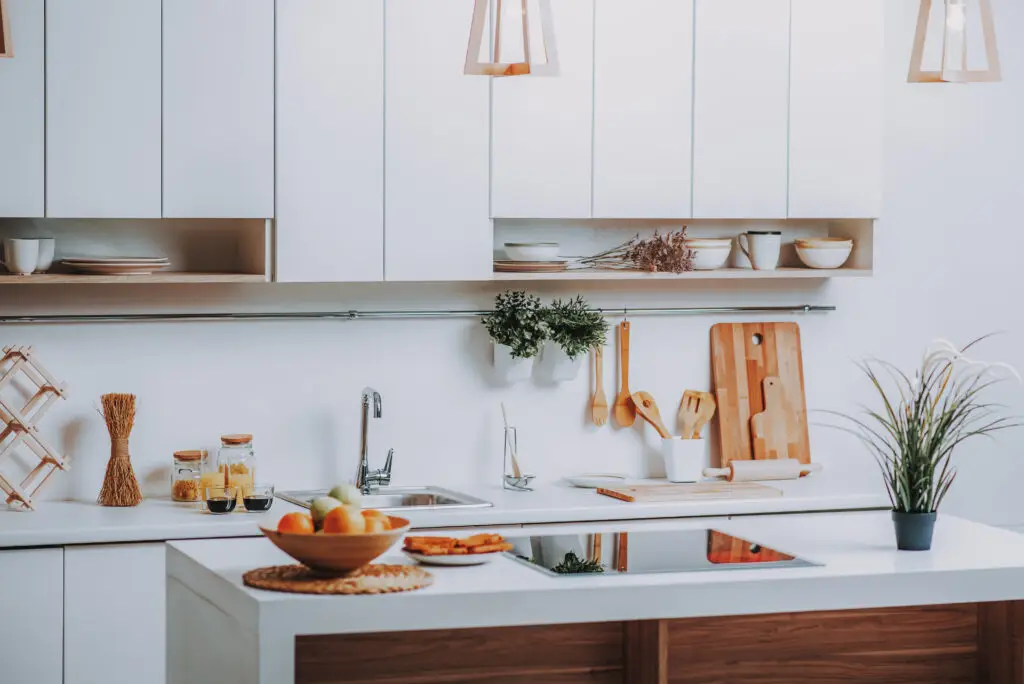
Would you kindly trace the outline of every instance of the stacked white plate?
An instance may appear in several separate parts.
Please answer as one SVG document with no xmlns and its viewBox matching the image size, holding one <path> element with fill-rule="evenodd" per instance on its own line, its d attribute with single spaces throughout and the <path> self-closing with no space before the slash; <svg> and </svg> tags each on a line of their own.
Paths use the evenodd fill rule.
<svg viewBox="0 0 1024 684">
<path fill-rule="evenodd" d="M 94 275 L 147 275 L 164 269 L 170 266 L 170 261 L 165 257 L 68 257 L 63 259 L 61 263 L 79 272 Z"/>
</svg>

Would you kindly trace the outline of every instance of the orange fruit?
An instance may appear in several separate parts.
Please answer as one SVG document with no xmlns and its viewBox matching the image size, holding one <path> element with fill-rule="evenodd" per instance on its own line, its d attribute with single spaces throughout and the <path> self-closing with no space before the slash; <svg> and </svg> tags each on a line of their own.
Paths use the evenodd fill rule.
<svg viewBox="0 0 1024 684">
<path fill-rule="evenodd" d="M 353 506 L 343 505 L 335 508 L 328 512 L 324 519 L 323 530 L 326 534 L 363 534 L 366 530 L 366 520 L 359 509 Z"/>
<path fill-rule="evenodd" d="M 391 526 L 390 517 L 386 514 L 380 511 L 373 509 L 362 510 L 362 516 L 366 519 L 367 525 L 367 532 L 373 531 L 375 532 L 391 530 Z M 371 523 L 375 527 L 371 531 Z"/>
<path fill-rule="evenodd" d="M 314 526 L 313 521 L 310 515 L 299 512 L 292 512 L 284 515 L 279 521 L 277 529 L 280 532 L 296 534 L 314 534 Z"/>
</svg>

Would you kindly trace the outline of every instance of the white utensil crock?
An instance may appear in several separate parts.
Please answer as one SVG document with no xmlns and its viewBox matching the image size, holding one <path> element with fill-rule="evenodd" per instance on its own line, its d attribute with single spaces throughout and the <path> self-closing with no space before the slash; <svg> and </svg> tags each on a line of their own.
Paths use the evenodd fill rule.
<svg viewBox="0 0 1024 684">
<path fill-rule="evenodd" d="M 683 439 L 674 437 L 669 439 L 662 439 L 662 449 L 667 478 L 670 482 L 681 483 L 695 483 L 701 480 L 703 470 L 709 463 L 707 441 L 703 439 Z"/>
</svg>

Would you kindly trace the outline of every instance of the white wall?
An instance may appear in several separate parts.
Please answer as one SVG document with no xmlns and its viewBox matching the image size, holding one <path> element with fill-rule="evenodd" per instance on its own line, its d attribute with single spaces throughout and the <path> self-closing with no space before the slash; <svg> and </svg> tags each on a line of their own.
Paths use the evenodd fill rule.
<svg viewBox="0 0 1024 684">
<path fill-rule="evenodd" d="M 74 472 L 58 477 L 47 496 L 95 497 L 108 453 L 103 425 L 91 407 L 103 391 L 130 391 L 140 395 L 138 423 L 132 442 L 132 455 L 149 491 L 166 493 L 164 478 L 172 450 L 214 446 L 220 432 L 254 431 L 263 475 L 283 487 L 326 485 L 354 475 L 358 442 L 358 394 L 369 383 L 384 394 L 385 432 L 374 443 L 374 459 L 381 459 L 387 446 L 396 447 L 395 483 L 463 483 L 498 478 L 501 458 L 500 399 L 508 401 L 519 426 L 523 465 L 548 481 L 568 472 L 607 470 L 655 473 L 656 454 L 649 429 L 597 429 L 584 422 L 590 378 L 554 388 L 529 383 L 506 390 L 489 382 L 485 330 L 475 321 L 355 322 L 30 326 L 0 328 L 0 343 L 33 343 L 54 373 L 71 383 L 71 400 L 53 411 L 46 428 L 74 457 Z M 1024 154 L 1022 133 L 1024 47 L 1010 39 L 1024 30 L 1024 8 L 1018 0 L 995 1 L 1006 81 L 995 85 L 907 85 L 905 81 L 917 1 L 891 0 L 888 7 L 885 218 L 876 229 L 875 278 L 815 285 L 637 285 L 580 289 L 594 305 L 836 304 L 838 313 L 802 318 L 807 399 L 809 408 L 851 410 L 870 394 L 850 359 L 875 354 L 908 366 L 929 340 L 940 335 L 961 343 L 992 329 L 1009 332 L 984 346 L 984 355 L 1024 366 L 1024 312 L 1015 300 L 1024 279 L 1017 273 L 1024 237 L 1016 227 Z M 419 307 L 483 308 L 498 286 L 282 286 L 0 288 L 0 314 L 160 310 L 323 309 Z M 632 386 L 650 391 L 673 414 L 682 389 L 708 386 L 708 327 L 721 318 L 634 318 Z M 996 523 L 1024 523 L 1024 504 L 1017 503 L 1024 431 L 969 445 L 958 454 L 961 472 L 947 510 Z M 811 425 L 814 458 L 863 488 L 881 486 L 870 460 L 850 437 Z M 1007 388 L 1000 398 L 1024 415 L 1024 387 Z M 537 289 L 544 296 L 574 294 L 576 288 Z"/>
</svg>

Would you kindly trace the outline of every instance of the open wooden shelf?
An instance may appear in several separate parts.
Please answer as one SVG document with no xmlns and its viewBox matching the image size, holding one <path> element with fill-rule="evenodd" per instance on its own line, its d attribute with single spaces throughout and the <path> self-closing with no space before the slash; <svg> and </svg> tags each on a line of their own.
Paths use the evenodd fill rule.
<svg viewBox="0 0 1024 684">
<path fill-rule="evenodd" d="M 727 279 L 824 279 L 840 277 L 870 277 L 873 270 L 860 268 L 819 269 L 783 267 L 773 271 L 758 271 L 750 269 L 728 268 L 706 271 L 695 271 L 678 274 L 594 269 L 587 269 L 548 273 L 492 273 L 492 279 L 496 281 L 586 281 L 609 280 L 700 280 Z"/>
<path fill-rule="evenodd" d="M 63 284 L 91 284 L 156 283 L 162 284 L 183 283 L 256 283 L 267 282 L 267 276 L 260 274 L 230 273 L 164 272 L 147 275 L 95 275 L 73 274 L 36 274 L 24 276 L 0 274 L 0 285 Z"/>
</svg>

